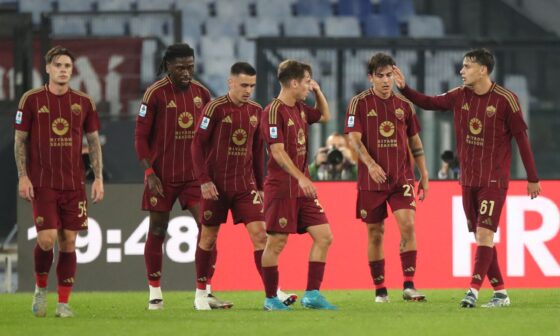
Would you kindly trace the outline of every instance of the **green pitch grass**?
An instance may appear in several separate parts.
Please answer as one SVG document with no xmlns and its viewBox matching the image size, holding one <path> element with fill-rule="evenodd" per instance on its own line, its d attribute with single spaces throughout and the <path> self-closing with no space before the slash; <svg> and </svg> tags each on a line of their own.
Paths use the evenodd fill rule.
<svg viewBox="0 0 560 336">
<path fill-rule="evenodd" d="M 74 319 L 59 319 L 54 317 L 55 295 L 49 293 L 49 307 L 47 318 L 35 318 L 30 312 L 31 294 L 27 293 L 0 295 L 0 336 L 23 335 L 68 335 L 77 336 L 96 335 L 149 335 L 153 336 L 168 335 L 303 335 L 342 335 L 346 336 L 361 335 L 379 336 L 384 335 L 449 335 L 453 336 L 510 335 L 560 335 L 560 289 L 547 289 L 543 290 L 509 290 L 512 306 L 500 309 L 459 309 L 458 304 L 464 295 L 461 290 L 427 290 L 428 303 L 405 302 L 400 299 L 400 291 L 390 290 L 392 302 L 388 304 L 374 304 L 371 291 L 324 291 L 325 296 L 333 303 L 339 306 L 339 311 L 315 311 L 302 309 L 298 301 L 291 312 L 266 312 L 262 310 L 263 294 L 259 292 L 222 292 L 219 296 L 234 302 L 236 306 L 229 310 L 197 312 L 192 309 L 193 292 L 165 292 L 165 311 L 146 311 L 147 293 L 131 292 L 76 292 L 72 297 L 71 304 L 76 314 Z M 487 302 L 491 294 L 491 290 L 483 290 L 478 304 Z"/>
</svg>

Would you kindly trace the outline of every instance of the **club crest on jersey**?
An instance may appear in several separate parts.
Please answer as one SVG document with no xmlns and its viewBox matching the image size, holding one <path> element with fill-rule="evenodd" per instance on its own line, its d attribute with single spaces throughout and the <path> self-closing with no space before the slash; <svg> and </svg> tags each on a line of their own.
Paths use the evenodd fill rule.
<svg viewBox="0 0 560 336">
<path fill-rule="evenodd" d="M 35 220 L 36 225 L 38 226 L 42 226 L 44 223 L 44 218 L 41 216 L 37 216 Z"/>
<path fill-rule="evenodd" d="M 474 135 L 477 135 L 481 133 L 483 128 L 482 123 L 477 117 L 473 118 L 469 121 L 469 128 L 470 132 Z"/>
<path fill-rule="evenodd" d="M 153 196 L 150 199 L 150 203 L 152 207 L 155 207 L 157 205 L 158 201 L 157 197 Z"/>
<path fill-rule="evenodd" d="M 185 129 L 191 127 L 194 121 L 194 118 L 192 114 L 188 112 L 184 111 L 186 112 L 181 113 L 178 118 L 178 123 L 180 127 Z"/>
<path fill-rule="evenodd" d="M 210 120 L 207 116 L 203 117 L 200 127 L 202 129 L 206 130 L 208 128 Z"/>
<path fill-rule="evenodd" d="M 304 145 L 306 141 L 305 136 L 304 130 L 301 127 L 298 131 L 297 138 L 298 144 L 303 145 Z"/>
<path fill-rule="evenodd" d="M 285 228 L 287 226 L 288 222 L 287 218 L 283 217 L 281 217 L 278 221 L 279 224 L 281 228 Z"/>
<path fill-rule="evenodd" d="M 80 104 L 79 104 L 76 103 L 71 105 L 71 110 L 74 115 L 78 115 L 82 112 L 82 108 Z"/>
<path fill-rule="evenodd" d="M 347 126 L 350 127 L 354 127 L 355 121 L 355 117 L 353 116 L 349 116 L 348 119 Z"/>
<path fill-rule="evenodd" d="M 486 113 L 487 117 L 491 118 L 492 117 L 496 114 L 496 107 L 491 105 L 486 108 Z"/>
<path fill-rule="evenodd" d="M 270 136 L 272 139 L 276 139 L 278 136 L 277 131 L 277 127 L 273 126 L 274 127 L 270 127 L 269 132 L 270 132 Z"/>
<path fill-rule="evenodd" d="M 365 219 L 367 216 L 367 211 L 365 209 L 361 209 L 360 212 L 360 216 L 363 218 L 361 219 Z"/>
<path fill-rule="evenodd" d="M 141 105 L 138 115 L 141 117 L 145 117 L 147 112 L 147 106 L 145 104 L 141 104 Z"/>
<path fill-rule="evenodd" d="M 382 136 L 386 137 L 390 137 L 394 134 L 395 130 L 395 128 L 394 124 L 390 121 L 383 121 L 379 127 L 379 131 Z"/>
<path fill-rule="evenodd" d="M 68 121 L 63 118 L 56 118 L 52 123 L 52 130 L 55 134 L 59 136 L 63 136 L 67 133 L 69 129 L 69 125 Z"/>
<path fill-rule="evenodd" d="M 249 120 L 251 126 L 256 127 L 258 123 L 258 118 L 254 115 L 252 115 Z"/>
<path fill-rule="evenodd" d="M 197 108 L 201 108 L 202 106 L 202 100 L 199 96 L 195 96 L 193 99 L 193 102 Z"/>
<path fill-rule="evenodd" d="M 246 143 L 247 139 L 248 136 L 246 131 L 244 129 L 240 128 L 233 132 L 232 136 L 232 140 L 235 145 L 240 146 L 244 145 Z"/>
<path fill-rule="evenodd" d="M 23 112 L 18 110 L 16 114 L 15 121 L 16 124 L 20 124 L 22 123 L 23 113 Z"/>
<path fill-rule="evenodd" d="M 394 113 L 395 113 L 395 115 L 398 120 L 402 120 L 404 116 L 404 112 L 401 108 L 397 108 Z"/>
</svg>

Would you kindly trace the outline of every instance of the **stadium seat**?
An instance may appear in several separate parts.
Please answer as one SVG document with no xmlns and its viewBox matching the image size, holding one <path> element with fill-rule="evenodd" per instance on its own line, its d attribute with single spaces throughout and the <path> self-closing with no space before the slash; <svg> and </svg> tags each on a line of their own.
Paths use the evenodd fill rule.
<svg viewBox="0 0 560 336">
<path fill-rule="evenodd" d="M 202 21 L 197 18 L 193 17 L 186 17 L 188 18 L 183 17 L 182 24 L 182 31 L 183 39 L 189 43 L 193 43 L 199 40 L 201 35 Z"/>
<path fill-rule="evenodd" d="M 137 2 L 138 10 L 166 10 L 173 9 L 175 6 L 176 0 L 138 0 Z"/>
<path fill-rule="evenodd" d="M 325 37 L 358 37 L 362 36 L 359 22 L 357 18 L 353 16 L 332 16 L 324 19 Z"/>
<path fill-rule="evenodd" d="M 133 0 L 98 0 L 97 2 L 98 10 L 101 11 L 120 11 L 131 10 L 132 8 L 132 4 L 136 2 Z"/>
<path fill-rule="evenodd" d="M 250 16 L 250 11 L 249 6 L 250 0 L 237 0 L 233 1 L 229 0 L 219 0 L 214 3 L 216 12 L 216 16 L 229 19 L 234 18 L 242 19 Z"/>
<path fill-rule="evenodd" d="M 19 0 L 19 11 L 23 13 L 32 13 L 32 22 L 35 24 L 39 24 L 41 20 L 41 12 L 51 12 L 53 9 L 52 2 L 43 0 Z"/>
<path fill-rule="evenodd" d="M 52 31 L 55 36 L 87 36 L 87 29 L 86 25 L 89 20 L 90 19 L 82 16 L 70 16 L 56 15 L 52 17 Z"/>
<path fill-rule="evenodd" d="M 130 34 L 134 36 L 149 37 L 153 36 L 161 39 L 165 44 L 169 44 L 173 43 L 173 21 L 171 17 L 167 15 L 141 15 L 137 16 L 133 16 L 130 20 Z"/>
<path fill-rule="evenodd" d="M 288 0 L 256 0 L 256 12 L 258 17 L 274 17 L 278 18 L 289 17 L 293 15 L 293 2 Z"/>
<path fill-rule="evenodd" d="M 396 18 L 391 15 L 378 15 L 374 14 L 367 17 L 364 21 L 364 32 L 365 36 L 370 37 L 396 37 L 400 35 L 400 29 L 399 24 Z"/>
<path fill-rule="evenodd" d="M 239 38 L 235 44 L 237 49 L 236 50 L 236 58 L 240 61 L 248 62 L 255 67 L 256 66 L 255 57 L 256 43 L 252 41 L 248 40 L 244 38 Z"/>
<path fill-rule="evenodd" d="M 312 16 L 320 18 L 332 16 L 333 10 L 333 6 L 330 0 L 298 0 L 295 4 L 297 16 Z"/>
<path fill-rule="evenodd" d="M 224 36 L 203 36 L 200 42 L 201 54 L 204 59 L 209 58 L 227 58 L 234 59 L 234 41 L 232 38 Z"/>
<path fill-rule="evenodd" d="M 229 72 L 229 68 L 231 65 L 230 63 L 225 71 L 226 72 L 218 73 L 214 73 L 207 75 L 202 76 L 203 81 L 205 85 L 207 85 L 215 97 L 221 96 L 227 93 L 228 87 L 227 81 Z"/>
<path fill-rule="evenodd" d="M 240 22 L 237 17 L 228 18 L 220 17 L 211 17 L 206 20 L 204 24 L 205 28 L 206 35 L 211 36 L 221 36 L 238 37 L 240 34 Z"/>
<path fill-rule="evenodd" d="M 125 23 L 123 20 L 122 16 L 112 15 L 103 15 L 102 14 L 91 17 L 91 31 L 92 35 L 97 36 L 121 36 L 125 35 Z"/>
<path fill-rule="evenodd" d="M 248 38 L 255 38 L 261 36 L 280 36 L 280 26 L 278 21 L 272 18 L 268 18 L 265 20 L 258 18 L 249 18 L 243 21 L 243 27 L 244 35 Z"/>
<path fill-rule="evenodd" d="M 368 0 L 339 0 L 336 7 L 337 9 L 337 15 L 348 16 L 356 16 L 362 20 L 371 14 L 372 14 L 372 3 Z"/>
<path fill-rule="evenodd" d="M 424 15 L 414 15 L 409 18 L 407 22 L 408 26 L 408 35 L 411 37 L 429 38 L 430 37 L 444 37 L 444 28 L 443 21 L 440 17 L 436 16 Z"/>
<path fill-rule="evenodd" d="M 374 0 L 373 4 L 374 12 L 377 14 L 393 15 L 400 21 L 405 21 L 411 16 L 415 14 L 414 4 L 412 0 Z"/>
<path fill-rule="evenodd" d="M 182 11 L 183 22 L 190 17 L 193 18 L 203 19 L 209 17 L 209 7 L 207 2 L 203 1 L 178 1 L 176 4 L 176 9 Z"/>
<path fill-rule="evenodd" d="M 85 0 L 81 1 L 69 0 L 59 0 L 55 1 L 58 12 L 90 12 L 93 7 L 93 3 L 97 1 L 93 0 Z"/>
<path fill-rule="evenodd" d="M 300 37 L 310 37 L 314 36 L 317 37 L 321 35 L 321 33 L 318 19 L 314 17 L 287 17 L 283 20 L 284 34 L 285 36 Z"/>
</svg>

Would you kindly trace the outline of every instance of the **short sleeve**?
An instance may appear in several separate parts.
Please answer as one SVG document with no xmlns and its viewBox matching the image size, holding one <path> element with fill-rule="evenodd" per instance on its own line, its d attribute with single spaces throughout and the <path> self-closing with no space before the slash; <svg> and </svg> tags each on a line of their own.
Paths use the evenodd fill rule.
<svg viewBox="0 0 560 336">
<path fill-rule="evenodd" d="M 283 126 L 283 119 L 280 110 L 279 106 L 273 102 L 271 105 L 267 106 L 263 112 L 262 116 L 261 127 L 261 134 L 265 142 L 269 145 L 277 143 L 284 143 Z"/>
<path fill-rule="evenodd" d="M 96 106 L 92 99 L 90 97 L 88 101 L 88 102 L 90 106 L 84 123 L 84 129 L 86 133 L 91 133 L 99 130 L 100 126 L 98 115 L 96 110 Z"/>
<path fill-rule="evenodd" d="M 362 133 L 362 129 L 360 121 L 360 116 L 362 115 L 364 107 L 363 101 L 356 96 L 351 99 L 346 112 L 344 132 L 347 134 L 353 132 Z"/>
<path fill-rule="evenodd" d="M 413 107 L 411 107 L 412 111 L 411 111 L 408 119 L 407 120 L 407 137 L 411 137 L 419 133 L 421 129 L 416 113 L 414 113 Z"/>
<path fill-rule="evenodd" d="M 31 125 L 33 117 L 32 111 L 30 108 L 29 98 L 27 94 L 24 94 L 20 100 L 15 116 L 14 124 L 14 128 L 20 131 L 29 132 L 31 128 Z"/>
<path fill-rule="evenodd" d="M 322 115 L 320 111 L 320 110 L 303 103 L 301 103 L 301 110 L 305 113 L 306 117 L 305 119 L 308 124 L 310 125 L 315 123 L 319 121 Z"/>
</svg>

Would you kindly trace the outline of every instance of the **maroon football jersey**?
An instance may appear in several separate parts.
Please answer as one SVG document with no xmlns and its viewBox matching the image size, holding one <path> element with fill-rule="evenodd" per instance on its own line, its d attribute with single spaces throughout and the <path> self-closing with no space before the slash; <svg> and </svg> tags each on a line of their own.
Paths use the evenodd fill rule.
<svg viewBox="0 0 560 336">
<path fill-rule="evenodd" d="M 227 94 L 214 100 L 206 105 L 203 112 L 203 116 L 197 128 L 193 142 L 192 148 L 195 164 L 194 169 L 201 184 L 211 181 L 222 191 L 233 191 L 262 190 L 264 155 L 264 145 L 258 129 L 262 111 L 262 107 L 255 102 L 251 101 L 240 106 L 235 105 Z"/>
<path fill-rule="evenodd" d="M 193 169 L 193 164 L 191 152 L 191 145 L 196 126 L 199 121 L 204 107 L 210 100 L 210 94 L 207 88 L 198 82 L 193 80 L 185 90 L 174 85 L 170 78 L 166 76 L 149 87 L 145 92 L 136 122 L 135 137 L 135 146 L 137 154 L 139 160 L 146 159 L 151 163 L 156 174 L 163 182 L 182 182 L 196 179 Z"/>
<path fill-rule="evenodd" d="M 510 91 L 498 85 L 493 82 L 491 89 L 483 95 L 476 94 L 469 87 L 458 87 L 438 96 L 432 97 L 426 96 L 407 87 L 402 90 L 403 94 L 418 106 L 430 110 L 452 110 L 454 114 L 454 122 L 458 155 L 460 163 L 461 174 L 460 181 L 461 185 L 478 187 L 487 186 L 496 186 L 507 189 L 510 177 L 511 155 L 511 142 L 513 135 L 525 131 L 527 126 L 523 119 L 517 96 Z"/>
<path fill-rule="evenodd" d="M 387 182 L 381 184 L 374 182 L 370 176 L 366 165 L 360 159 L 358 167 L 358 189 L 372 191 L 387 190 L 396 184 L 402 185 L 414 183 L 414 176 L 411 159 L 409 153 L 408 139 L 421 131 L 412 103 L 398 94 L 392 94 L 386 99 L 377 96 L 371 88 L 353 97 L 349 104 L 346 115 L 345 133 L 357 132 L 362 134 L 361 139 L 371 157 L 385 172 L 387 176 Z"/>
<path fill-rule="evenodd" d="M 270 145 L 277 143 L 284 143 L 284 149 L 299 170 L 309 177 L 308 166 L 308 131 L 309 125 L 318 121 L 321 117 L 321 112 L 317 109 L 308 106 L 302 102 L 298 102 L 293 106 L 288 106 L 278 99 L 274 99 L 264 110 L 261 122 L 261 133 L 267 145 L 270 154 Z M 289 198 L 304 197 L 303 191 L 299 188 L 298 181 L 277 164 L 278 163 L 270 156 L 267 167 L 269 171 L 265 180 L 264 191 L 267 198 Z"/>
<path fill-rule="evenodd" d="M 15 129 L 29 133 L 27 171 L 34 187 L 43 187 L 61 190 L 76 190 L 84 187 L 84 169 L 81 152 L 83 134 L 98 131 L 99 127 L 99 122 L 94 102 L 89 96 L 79 91 L 70 89 L 65 94 L 57 95 L 50 92 L 47 85 L 40 88 L 26 92 L 21 98 L 15 120 Z"/>
</svg>

